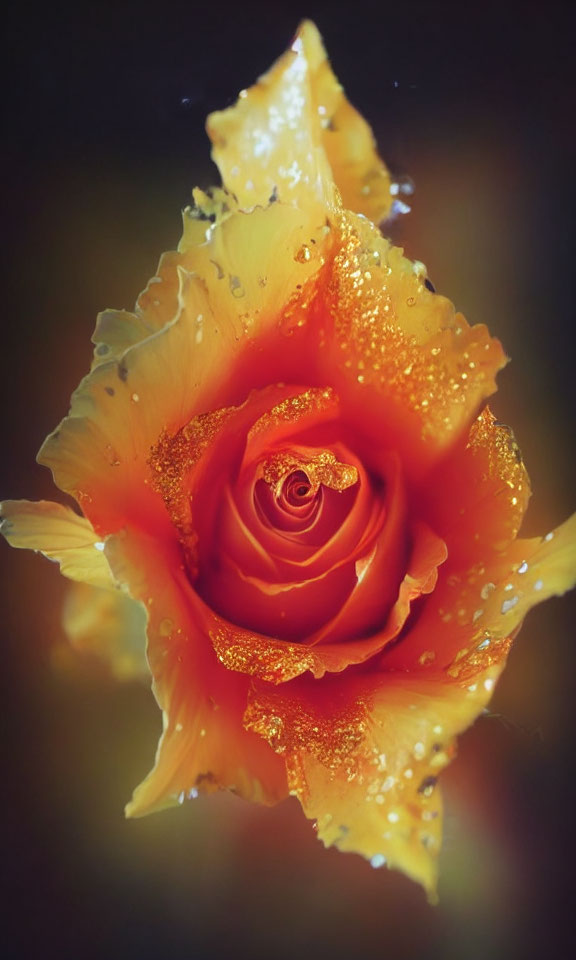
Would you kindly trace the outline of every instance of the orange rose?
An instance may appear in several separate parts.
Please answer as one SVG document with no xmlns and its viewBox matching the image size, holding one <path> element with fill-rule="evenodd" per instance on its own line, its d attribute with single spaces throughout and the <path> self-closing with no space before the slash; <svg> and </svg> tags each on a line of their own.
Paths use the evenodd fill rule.
<svg viewBox="0 0 576 960">
<path fill-rule="evenodd" d="M 40 450 L 61 489 L 75 496 L 85 516 L 53 503 L 5 502 L 3 532 L 13 545 L 42 550 L 79 584 L 66 605 L 66 626 L 75 644 L 101 648 L 121 676 L 143 672 L 143 627 L 154 691 L 164 714 L 164 731 L 153 770 L 136 791 L 126 812 L 135 817 L 220 787 L 269 804 L 295 793 L 324 843 L 400 868 L 433 892 L 442 818 L 437 776 L 454 754 L 455 737 L 477 717 L 489 700 L 513 638 L 529 606 L 575 583 L 576 518 L 543 539 L 516 539 L 529 494 L 529 482 L 512 435 L 484 406 L 506 357 L 484 326 L 470 327 L 449 301 L 431 291 L 422 265 L 409 262 L 376 228 L 390 208 L 390 180 L 366 123 L 347 102 L 329 67 L 317 30 L 306 22 L 288 52 L 232 109 L 210 116 L 208 128 L 225 187 L 207 194 L 195 190 L 178 251 L 166 254 L 132 313 L 107 311 L 97 319 L 94 364 L 73 398 L 71 412 Z"/>
</svg>

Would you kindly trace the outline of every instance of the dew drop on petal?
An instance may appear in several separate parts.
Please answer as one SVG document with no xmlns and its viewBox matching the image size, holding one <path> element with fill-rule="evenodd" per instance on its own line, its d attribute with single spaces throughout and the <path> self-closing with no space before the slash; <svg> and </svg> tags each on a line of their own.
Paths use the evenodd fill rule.
<svg viewBox="0 0 576 960">
<path fill-rule="evenodd" d="M 294 259 L 296 262 L 303 263 L 310 261 L 311 255 L 310 248 L 304 243 L 297 251 L 294 256 Z"/>
<path fill-rule="evenodd" d="M 435 659 L 436 655 L 434 651 L 429 650 L 423 652 L 419 657 L 418 661 L 420 665 L 425 666 L 432 663 Z"/>
<path fill-rule="evenodd" d="M 503 614 L 507 613 L 510 610 L 517 604 L 519 599 L 517 596 L 514 596 L 507 600 L 502 603 L 501 612 Z"/>
<path fill-rule="evenodd" d="M 370 862 L 372 867 L 376 869 L 381 867 L 386 864 L 386 859 L 383 854 L 378 853 L 372 857 Z"/>
</svg>

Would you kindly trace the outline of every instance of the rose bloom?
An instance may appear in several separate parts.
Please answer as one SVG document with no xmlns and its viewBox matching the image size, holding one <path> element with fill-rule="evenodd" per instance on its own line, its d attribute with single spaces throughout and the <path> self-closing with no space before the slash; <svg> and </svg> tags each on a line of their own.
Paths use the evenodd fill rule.
<svg viewBox="0 0 576 960">
<path fill-rule="evenodd" d="M 513 639 L 529 607 L 574 585 L 576 518 L 541 539 L 517 539 L 530 485 L 513 435 L 484 405 L 507 358 L 484 325 L 472 327 L 430 286 L 422 263 L 412 263 L 378 231 L 395 193 L 366 123 L 344 98 L 313 24 L 304 23 L 287 54 L 234 106 L 209 118 L 208 130 L 224 186 L 207 194 L 196 189 L 177 252 L 165 253 L 133 312 L 104 311 L 97 320 L 93 367 L 73 396 L 71 411 L 38 454 L 62 490 L 75 497 L 84 515 L 52 502 L 7 501 L 3 506 L 3 533 L 14 546 L 41 550 L 76 583 L 65 606 L 65 625 L 74 645 L 102 652 L 119 676 L 149 673 L 165 724 L 154 767 L 126 807 L 128 816 L 142 816 L 220 787 L 268 805 L 295 794 L 323 842 L 402 870 L 434 894 L 443 815 L 437 776 L 455 754 L 455 737 L 485 709 Z"/>
</svg>

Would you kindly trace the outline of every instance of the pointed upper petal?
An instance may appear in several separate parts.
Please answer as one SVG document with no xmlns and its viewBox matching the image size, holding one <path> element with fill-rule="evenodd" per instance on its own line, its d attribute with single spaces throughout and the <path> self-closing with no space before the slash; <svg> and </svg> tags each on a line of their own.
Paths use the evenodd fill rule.
<svg viewBox="0 0 576 960">
<path fill-rule="evenodd" d="M 82 382 L 73 396 L 70 414 L 44 443 L 38 459 L 53 470 L 57 484 L 80 501 L 85 512 L 99 528 L 112 529 L 137 512 L 147 523 L 154 516 L 157 500 L 144 485 L 149 452 L 164 430 L 178 429 L 196 414 L 227 404 L 230 392 L 241 402 L 252 387 L 253 358 L 268 335 L 276 333 L 284 315 L 305 293 L 305 287 L 319 270 L 323 259 L 319 253 L 300 263 L 297 250 L 324 229 L 322 218 L 318 222 L 295 208 L 274 204 L 270 208 L 230 217 L 210 231 L 204 243 L 165 260 L 162 283 L 157 286 L 168 322 L 117 355 L 119 341 L 109 342 L 112 359 L 100 362 Z M 245 357 L 252 365 L 243 374 Z"/>
<path fill-rule="evenodd" d="M 391 206 L 390 177 L 376 150 L 373 134 L 368 124 L 349 103 L 331 69 L 318 31 L 310 21 L 304 21 L 290 48 L 254 86 L 243 92 L 234 107 L 213 114 L 208 118 L 207 129 L 213 144 L 213 157 L 220 170 L 224 184 L 237 198 L 244 209 L 267 204 L 272 196 L 301 207 L 317 201 L 329 209 L 339 206 L 338 196 L 333 187 L 335 183 L 345 206 L 378 222 L 388 215 Z"/>
</svg>

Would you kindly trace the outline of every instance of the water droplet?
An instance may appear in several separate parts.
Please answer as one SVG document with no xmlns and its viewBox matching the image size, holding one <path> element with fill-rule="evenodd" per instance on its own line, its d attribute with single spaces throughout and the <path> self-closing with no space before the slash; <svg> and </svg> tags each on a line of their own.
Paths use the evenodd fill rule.
<svg viewBox="0 0 576 960">
<path fill-rule="evenodd" d="M 105 547 L 105 543 L 103 542 L 95 542 L 94 544 L 94 548 L 99 551 L 104 551 Z"/>
<path fill-rule="evenodd" d="M 311 257 L 311 253 L 309 247 L 304 243 L 297 251 L 294 255 L 294 259 L 296 262 L 303 263 L 310 261 Z"/>
<path fill-rule="evenodd" d="M 510 610 L 517 604 L 519 599 L 518 596 L 514 596 L 507 600 L 502 603 L 501 612 L 502 614 L 506 614 Z"/>
<path fill-rule="evenodd" d="M 518 569 L 518 574 L 525 574 L 528 570 L 528 565 L 526 561 L 522 562 Z"/>
<path fill-rule="evenodd" d="M 481 651 L 487 649 L 491 642 L 491 638 L 487 637 L 478 645 L 477 649 Z"/>
<path fill-rule="evenodd" d="M 549 532 L 544 538 L 545 542 L 548 542 L 552 540 L 554 536 L 554 532 Z"/>
<path fill-rule="evenodd" d="M 414 194 L 415 188 L 414 182 L 408 175 L 403 175 L 397 179 L 396 183 L 398 184 L 400 193 L 405 196 L 409 196 Z"/>
<path fill-rule="evenodd" d="M 229 288 L 232 295 L 236 298 L 240 298 L 244 296 L 245 292 L 240 280 L 236 275 L 230 275 L 229 280 Z"/>
<path fill-rule="evenodd" d="M 423 742 L 416 742 L 413 748 L 413 754 L 415 759 L 419 760 L 423 758 L 425 754 L 425 748 Z"/>
<path fill-rule="evenodd" d="M 540 579 L 534 583 L 534 590 L 539 591 L 542 589 L 543 585 L 543 581 Z"/>
<path fill-rule="evenodd" d="M 378 853 L 373 856 L 370 861 L 372 867 L 376 869 L 381 867 L 386 864 L 386 859 L 384 855 Z"/>
<path fill-rule="evenodd" d="M 492 678 L 486 678 L 484 681 L 484 687 L 486 691 L 490 691 L 493 689 L 494 685 L 494 679 Z"/>
<path fill-rule="evenodd" d="M 133 394 L 132 392 L 131 398 L 132 402 L 137 403 L 139 402 L 140 398 L 138 394 L 134 392 Z"/>
<path fill-rule="evenodd" d="M 399 820 L 399 814 L 395 811 L 390 811 L 387 816 L 388 821 L 391 823 L 397 823 Z"/>
<path fill-rule="evenodd" d="M 420 665 L 425 666 L 431 663 L 435 660 L 436 655 L 434 651 L 424 651 L 420 656 L 418 660 Z"/>
<path fill-rule="evenodd" d="M 434 776 L 427 776 L 421 783 L 418 788 L 418 793 L 420 793 L 423 797 L 428 798 L 432 795 L 438 779 Z"/>
<path fill-rule="evenodd" d="M 480 592 L 481 597 L 483 600 L 487 600 L 489 596 L 495 589 L 495 584 L 491 582 L 487 582 L 482 588 Z"/>
<path fill-rule="evenodd" d="M 116 452 L 111 444 L 107 444 L 105 450 L 106 448 L 106 453 L 109 464 L 114 467 L 120 465 L 120 460 Z"/>
<path fill-rule="evenodd" d="M 392 203 L 391 210 L 391 216 L 398 215 L 405 215 L 411 212 L 411 207 L 398 198 L 395 198 Z"/>
</svg>

